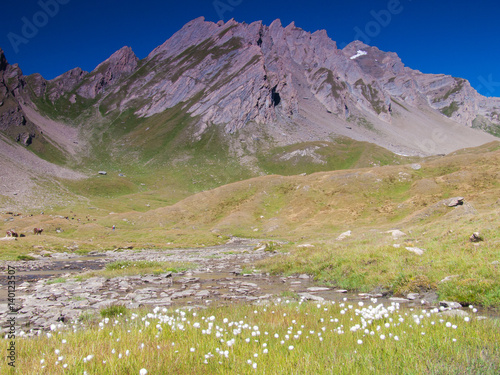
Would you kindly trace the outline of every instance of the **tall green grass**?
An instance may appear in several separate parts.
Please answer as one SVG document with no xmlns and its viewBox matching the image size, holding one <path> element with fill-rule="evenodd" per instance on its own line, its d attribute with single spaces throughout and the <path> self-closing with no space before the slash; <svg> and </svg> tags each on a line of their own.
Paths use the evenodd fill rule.
<svg viewBox="0 0 500 375">
<path fill-rule="evenodd" d="M 479 320 L 474 317 L 452 317 L 425 310 L 400 310 L 397 305 L 381 307 L 374 301 L 366 301 L 362 307 L 357 303 L 318 304 L 283 301 L 262 306 L 237 306 L 187 310 L 170 310 L 158 308 L 152 312 L 115 314 L 86 329 L 80 321 L 73 330 L 54 327 L 54 331 L 34 338 L 18 338 L 16 372 L 24 374 L 139 374 L 140 369 L 146 369 L 149 374 L 186 373 L 229 374 L 368 374 L 497 374 L 500 370 L 500 332 L 498 321 Z M 0 362 L 0 371 L 4 374 L 11 373 L 5 360 Z"/>
</svg>

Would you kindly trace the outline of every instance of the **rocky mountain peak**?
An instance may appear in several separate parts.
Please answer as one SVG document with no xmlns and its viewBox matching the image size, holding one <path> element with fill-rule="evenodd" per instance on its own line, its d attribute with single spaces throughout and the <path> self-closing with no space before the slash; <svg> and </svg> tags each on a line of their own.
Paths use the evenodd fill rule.
<svg viewBox="0 0 500 375">
<path fill-rule="evenodd" d="M 380 51 L 377 47 L 367 45 L 360 41 L 354 41 L 345 47 L 342 51 L 347 58 L 356 63 L 363 73 L 376 79 L 390 78 L 403 73 L 404 65 L 399 57 L 396 53 Z"/>
<path fill-rule="evenodd" d="M 185 107 L 189 113 L 200 118 L 200 133 L 211 124 L 220 124 L 229 132 L 233 132 L 251 122 L 266 124 L 282 121 L 297 121 L 305 99 L 318 101 L 325 111 L 335 116 L 335 122 L 341 123 L 357 112 L 361 115 L 367 113 L 386 123 L 392 124 L 392 102 L 394 98 L 415 107 L 425 105 L 458 122 L 470 126 L 476 115 L 478 93 L 467 93 L 468 85 L 457 86 L 455 78 L 423 74 L 405 67 L 398 55 L 355 40 L 340 51 L 324 30 L 310 33 L 296 26 L 294 22 L 284 27 L 278 18 L 266 27 L 260 20 L 249 24 L 237 22 L 233 19 L 214 23 L 200 17 L 188 23 L 160 46 L 153 50 L 144 61 L 152 68 L 138 81 L 127 84 L 128 95 L 113 106 L 124 109 L 137 102 L 136 97 L 149 99 L 140 103 L 136 115 L 148 117 L 164 111 L 182 102 L 189 104 L 193 97 L 200 98 Z M 103 70 L 103 66 L 127 67 L 126 72 L 130 73 L 136 67 L 136 60 L 131 50 L 121 49 L 95 70 Z M 468 104 L 456 111 L 453 102 L 461 103 L 470 100 Z M 111 80 L 105 80 L 100 86 L 111 85 Z M 91 94 L 95 96 L 97 86 L 93 86 Z M 452 91 L 447 96 L 445 86 Z M 438 87 L 444 94 L 434 91 Z"/>
<path fill-rule="evenodd" d="M 433 137 L 431 144 L 438 145 L 431 149 L 424 149 L 418 137 L 430 137 L 434 128 L 445 129 L 451 124 L 480 127 L 486 130 L 500 128 L 500 101 L 482 97 L 465 80 L 441 74 L 424 74 L 405 66 L 396 53 L 386 52 L 356 40 L 340 50 L 324 29 L 311 33 L 300 28 L 292 22 L 284 28 L 279 18 L 267 26 L 261 22 L 239 23 L 233 19 L 214 23 L 199 17 L 186 24 L 140 62 L 130 47 L 122 47 L 88 74 L 77 67 L 47 83 L 39 76 L 31 75 L 30 83 L 38 87 L 32 91 L 38 96 L 48 92 L 48 99 L 53 102 L 64 96 L 68 108 L 77 103 L 92 103 L 106 122 L 106 114 L 131 110 L 135 117 L 148 118 L 175 107 L 193 119 L 193 139 L 199 139 L 212 125 L 232 134 L 246 127 L 263 129 L 272 133 L 278 144 L 290 144 L 297 141 L 327 139 L 340 135 L 378 144 L 392 150 L 428 154 L 447 148 L 442 138 Z M 20 69 L 8 65 L 7 74 L 20 76 Z M 469 137 L 484 138 L 471 133 L 461 139 L 461 145 L 468 146 Z"/>
<path fill-rule="evenodd" d="M 229 21 L 221 25 L 210 22 L 206 22 L 204 17 L 199 17 L 187 23 L 177 32 L 161 45 L 153 50 L 148 56 L 148 61 L 158 55 L 165 57 L 178 55 L 184 49 L 190 46 L 196 46 L 204 40 L 213 35 L 213 33 L 221 27 L 228 28 Z"/>
<path fill-rule="evenodd" d="M 111 86 L 119 82 L 121 78 L 132 73 L 137 67 L 139 60 L 130 47 L 125 46 L 111 55 L 109 58 L 100 64 L 89 74 L 84 78 L 82 85 L 78 88 L 77 93 L 85 98 L 94 98 L 99 94 L 105 91 L 107 86 Z"/>
<path fill-rule="evenodd" d="M 78 84 L 82 82 L 85 77 L 88 73 L 80 68 L 76 67 L 53 79 L 49 82 L 52 84 L 48 94 L 51 101 L 56 100 L 65 93 L 73 90 Z"/>
<path fill-rule="evenodd" d="M 125 46 L 120 49 L 114 53 L 106 60 L 102 63 L 97 66 L 94 71 L 104 70 L 113 74 L 118 75 L 122 73 L 129 73 L 133 71 L 137 66 L 139 60 L 133 51 L 131 47 Z"/>
</svg>

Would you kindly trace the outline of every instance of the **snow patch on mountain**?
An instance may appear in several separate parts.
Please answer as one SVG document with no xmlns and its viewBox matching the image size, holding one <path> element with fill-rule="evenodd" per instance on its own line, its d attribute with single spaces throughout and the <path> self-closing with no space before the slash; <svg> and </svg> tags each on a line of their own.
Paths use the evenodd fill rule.
<svg viewBox="0 0 500 375">
<path fill-rule="evenodd" d="M 362 50 L 358 50 L 356 54 L 349 59 L 353 60 L 361 56 L 366 55 L 367 55 L 367 52 Z"/>
</svg>

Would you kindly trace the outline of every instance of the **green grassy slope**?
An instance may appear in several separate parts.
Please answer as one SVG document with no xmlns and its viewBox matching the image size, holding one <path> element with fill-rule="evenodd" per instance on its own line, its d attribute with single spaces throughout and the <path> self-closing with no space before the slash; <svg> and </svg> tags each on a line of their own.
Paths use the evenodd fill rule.
<svg viewBox="0 0 500 375">
<path fill-rule="evenodd" d="M 7 244 L 3 257 L 10 258 L 33 251 L 32 245 L 41 244 L 44 249 L 65 250 L 65 246 L 77 243 L 79 251 L 111 249 L 125 246 L 167 248 L 182 246 L 203 246 L 224 242 L 231 236 L 239 236 L 286 240 L 290 243 L 282 248 L 291 256 L 275 257 L 273 261 L 260 266 L 274 272 L 297 273 L 308 272 L 326 284 L 362 291 L 367 291 L 380 287 L 397 294 L 430 289 L 438 291 L 443 298 L 451 298 L 463 303 L 478 303 L 491 306 L 500 306 L 500 271 L 496 262 L 500 261 L 499 201 L 500 179 L 500 145 L 496 143 L 422 163 L 422 169 L 415 170 L 409 165 L 391 166 L 318 173 L 302 176 L 264 176 L 229 184 L 190 196 L 172 205 L 166 190 L 156 192 L 156 198 L 147 191 L 127 195 L 126 186 L 120 199 L 101 196 L 94 201 L 100 204 L 93 208 L 83 206 L 58 212 L 64 216 L 71 216 L 69 220 L 47 215 L 20 218 L 2 225 L 3 229 L 14 228 L 29 235 L 20 241 Z M 466 204 L 456 207 L 445 206 L 446 198 L 464 196 Z M 481 232 L 485 240 L 479 243 L 470 243 L 469 236 L 476 231 Z M 34 226 L 45 228 L 43 240 L 29 234 Z M 399 229 L 406 233 L 405 237 L 395 240 L 385 231 Z M 426 250 L 421 257 L 408 251 L 405 247 L 417 247 Z M 352 230 L 352 236 L 338 242 L 339 233 Z M 450 283 L 440 283 L 446 276 L 455 276 Z M 112 180 L 108 180 L 108 189 L 118 189 Z M 142 205 L 135 210 L 124 212 L 124 208 Z M 315 245 L 304 249 L 297 246 L 304 243 Z M 109 213 L 117 207 L 122 209 L 120 213 Z M 155 203 L 147 208 L 148 198 Z M 111 231 L 111 225 L 117 225 L 117 230 Z"/>
</svg>

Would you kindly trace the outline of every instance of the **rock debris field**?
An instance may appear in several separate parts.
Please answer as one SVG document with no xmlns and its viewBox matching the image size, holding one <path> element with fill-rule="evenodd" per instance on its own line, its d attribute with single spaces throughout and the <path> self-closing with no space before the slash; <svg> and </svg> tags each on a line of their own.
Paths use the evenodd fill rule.
<svg viewBox="0 0 500 375">
<path fill-rule="evenodd" d="M 193 249 L 109 251 L 105 253 L 82 257 L 74 254 L 60 253 L 32 261 L 1 261 L 0 266 L 3 271 L 9 266 L 16 268 L 16 291 L 15 304 L 17 311 L 16 323 L 23 331 L 34 334 L 41 330 L 49 330 L 51 325 L 75 320 L 87 310 L 96 311 L 114 305 L 122 305 L 128 308 L 182 306 L 206 306 L 210 304 L 253 303 L 264 303 L 282 296 L 293 296 L 308 300 L 361 300 L 375 297 L 382 298 L 383 294 L 353 294 L 338 289 L 316 286 L 308 275 L 282 277 L 259 273 L 249 267 L 253 262 L 272 256 L 281 256 L 274 252 L 265 251 L 265 246 L 256 246 L 255 240 L 238 239 L 219 246 Z M 112 277 L 96 277 L 77 279 L 73 277 L 85 271 L 103 269 L 107 264 L 118 261 L 132 261 L 188 262 L 195 264 L 195 268 L 182 272 Z M 406 303 L 410 306 L 439 305 L 435 296 L 414 295 L 412 300 L 401 298 L 388 298 L 394 301 Z M 3 272 L 0 281 L 2 293 L 0 297 L 0 321 L 7 322 L 8 309 L 7 300 L 7 272 Z M 444 303 L 447 309 L 458 307 Z M 466 315 L 466 311 L 449 311 Z"/>
</svg>

